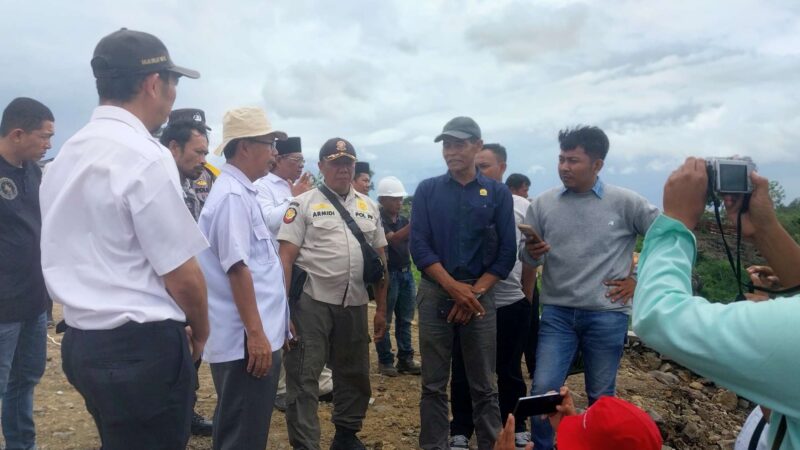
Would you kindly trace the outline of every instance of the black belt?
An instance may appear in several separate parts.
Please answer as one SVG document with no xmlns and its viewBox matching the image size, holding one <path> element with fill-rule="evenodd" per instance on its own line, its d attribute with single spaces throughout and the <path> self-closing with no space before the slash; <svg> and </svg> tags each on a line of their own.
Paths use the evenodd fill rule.
<svg viewBox="0 0 800 450">
<path fill-rule="evenodd" d="M 397 272 L 406 273 L 411 271 L 410 266 L 404 266 L 406 267 L 398 268 L 391 268 L 390 267 L 389 272 Z"/>
<path fill-rule="evenodd" d="M 177 321 L 170 319 L 165 320 L 141 323 L 129 321 L 113 329 L 93 330 L 80 330 L 83 331 L 109 331 L 121 329 L 136 328 L 144 329 L 162 327 L 171 327 L 182 328 L 188 325 L 186 323 Z M 63 319 L 56 326 L 56 334 L 64 333 L 69 327 Z"/>
<path fill-rule="evenodd" d="M 421 278 L 432 283 L 436 284 L 436 285 L 441 287 L 437 281 L 430 276 L 425 272 L 421 272 Z M 477 281 L 477 278 L 460 279 L 453 277 L 455 280 L 464 283 L 472 285 Z"/>
</svg>

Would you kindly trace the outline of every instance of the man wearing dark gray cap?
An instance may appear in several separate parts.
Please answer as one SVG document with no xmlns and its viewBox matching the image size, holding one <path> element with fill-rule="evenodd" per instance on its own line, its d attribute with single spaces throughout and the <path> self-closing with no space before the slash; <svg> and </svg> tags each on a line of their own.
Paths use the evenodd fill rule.
<svg viewBox="0 0 800 450">
<path fill-rule="evenodd" d="M 493 287 L 497 281 L 507 277 L 516 262 L 516 240 L 512 196 L 507 187 L 499 182 L 484 176 L 476 170 L 474 159 L 483 146 L 480 127 L 470 117 L 457 117 L 448 122 L 434 142 L 442 142 L 443 154 L 448 170 L 446 174 L 424 180 L 418 185 L 412 205 L 410 251 L 415 263 L 422 273 L 417 296 L 422 374 L 422 389 L 420 406 L 421 426 L 419 445 L 423 450 L 438 450 L 451 448 L 448 441 L 449 431 L 447 386 L 450 373 L 454 337 L 458 333 L 473 406 L 473 415 L 479 450 L 491 450 L 500 426 L 497 385 L 495 379 L 496 347 L 496 314 Z"/>
<path fill-rule="evenodd" d="M 189 438 L 192 407 L 192 361 L 200 358 L 209 334 L 206 284 L 195 256 L 209 246 L 185 205 L 173 155 L 151 135 L 166 121 L 176 96 L 178 77 L 198 78 L 197 72 L 174 65 L 164 44 L 152 34 L 123 29 L 104 37 L 97 45 L 91 63 L 100 100 L 88 124 L 66 142 L 45 175 L 40 192 L 43 224 L 41 237 L 42 263 L 46 283 L 54 301 L 62 304 L 67 330 L 62 342 L 62 366 L 68 380 L 84 398 L 87 409 L 94 418 L 103 449 L 184 449 Z"/>
</svg>

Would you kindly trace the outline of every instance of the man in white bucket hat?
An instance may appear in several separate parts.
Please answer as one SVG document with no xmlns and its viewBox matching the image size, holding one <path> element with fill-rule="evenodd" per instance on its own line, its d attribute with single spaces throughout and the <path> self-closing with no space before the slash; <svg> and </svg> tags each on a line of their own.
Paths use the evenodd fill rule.
<svg viewBox="0 0 800 450">
<path fill-rule="evenodd" d="M 214 153 L 224 154 L 227 160 L 207 199 L 199 219 L 199 226 L 211 246 L 200 255 L 200 263 L 208 283 L 211 334 L 203 358 L 209 362 L 218 400 L 214 416 L 213 449 L 265 449 L 281 363 L 281 351 L 289 332 L 289 311 L 283 284 L 283 274 L 276 247 L 263 218 L 257 199 L 258 191 L 252 183 L 268 173 L 276 158 L 275 140 L 287 138 L 286 133 L 274 129 L 263 110 L 251 106 L 229 110 L 223 118 L 223 141 Z"/>
</svg>

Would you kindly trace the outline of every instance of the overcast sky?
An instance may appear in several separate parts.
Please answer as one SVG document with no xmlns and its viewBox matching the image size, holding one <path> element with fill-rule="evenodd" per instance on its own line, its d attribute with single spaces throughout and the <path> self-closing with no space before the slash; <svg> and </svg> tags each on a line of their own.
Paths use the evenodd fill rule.
<svg viewBox="0 0 800 450">
<path fill-rule="evenodd" d="M 2 0 L 5 19 L 0 31 L 3 61 L 0 71 L 0 102 L 3 106 L 16 96 L 31 96 L 50 106 L 56 117 L 57 134 L 51 154 L 88 119 L 97 101 L 89 62 L 97 40 L 122 26 L 155 34 L 165 42 L 175 63 L 201 71 L 200 80 L 181 80 L 175 107 L 202 107 L 212 128 L 211 148 L 221 142 L 222 116 L 227 109 L 245 105 L 263 106 L 276 127 L 303 138 L 304 153 L 315 173 L 318 148 L 329 137 L 340 136 L 352 141 L 361 160 L 370 161 L 376 180 L 387 175 L 397 175 L 411 192 L 421 179 L 445 172 L 440 147 L 432 142 L 446 121 L 457 115 L 470 115 L 481 125 L 485 142 L 500 142 L 509 149 L 509 172 L 522 172 L 533 179 L 533 194 L 557 185 L 557 130 L 577 124 L 598 125 L 608 133 L 612 145 L 602 175 L 606 181 L 638 190 L 660 208 L 662 186 L 669 172 L 687 155 L 751 155 L 764 175 L 782 182 L 789 200 L 800 196 L 800 95 L 797 90 L 800 61 L 800 2 L 794 1 L 536 1 L 348 1 L 240 1 L 216 2 L 199 0 L 27 2 Z"/>
</svg>

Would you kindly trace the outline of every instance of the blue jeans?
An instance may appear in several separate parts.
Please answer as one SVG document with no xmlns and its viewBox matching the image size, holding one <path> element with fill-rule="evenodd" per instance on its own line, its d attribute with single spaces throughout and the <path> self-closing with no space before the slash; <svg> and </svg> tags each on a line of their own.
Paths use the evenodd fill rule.
<svg viewBox="0 0 800 450">
<path fill-rule="evenodd" d="M 583 352 L 586 391 L 590 405 L 602 396 L 614 395 L 616 376 L 622 354 L 628 327 L 628 315 L 623 312 L 609 311 L 592 311 L 548 305 L 544 305 L 542 312 L 536 357 L 536 366 L 531 394 L 540 395 L 552 390 L 558 391 L 565 381 L 569 368 L 578 348 Z M 549 450 L 553 448 L 553 431 L 547 419 L 532 417 L 532 439 L 537 450 Z"/>
<path fill-rule="evenodd" d="M 411 325 L 414 315 L 415 282 L 411 271 L 389 271 L 389 285 L 387 297 L 386 328 L 384 339 L 375 343 L 379 363 L 389 365 L 394 363 L 390 337 L 392 314 L 395 313 L 395 334 L 398 351 L 397 352 L 397 360 L 409 360 L 413 358 L 414 352 L 411 340 Z"/>
<path fill-rule="evenodd" d="M 7 449 L 35 449 L 35 427 L 33 419 L 33 398 L 34 388 L 44 373 L 46 361 L 46 349 L 47 319 L 45 312 L 35 318 L 20 322 L 0 323 L 0 394 L 2 398 L 2 427 Z"/>
</svg>

